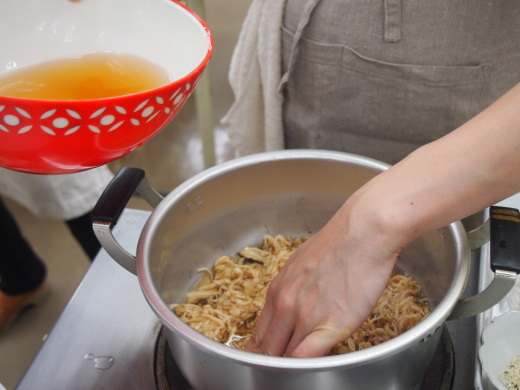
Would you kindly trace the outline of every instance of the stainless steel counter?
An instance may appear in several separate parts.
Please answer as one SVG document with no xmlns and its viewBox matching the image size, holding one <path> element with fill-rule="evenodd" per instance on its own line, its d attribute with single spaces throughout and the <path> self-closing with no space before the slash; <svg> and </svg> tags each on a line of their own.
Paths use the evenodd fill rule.
<svg viewBox="0 0 520 390">
<path fill-rule="evenodd" d="M 50 389 L 57 390 L 108 389 L 112 390 L 123 389 L 154 389 L 154 348 L 161 326 L 159 321 L 150 308 L 141 292 L 137 278 L 121 267 L 102 250 L 91 266 L 26 373 L 17 387 L 21 390 Z M 135 210 L 126 210 L 114 230 L 114 234 L 122 245 L 133 254 L 140 233 L 149 213 Z"/>
<path fill-rule="evenodd" d="M 154 350 L 161 327 L 160 323 L 148 305 L 141 291 L 137 277 L 123 269 L 102 250 L 98 255 L 18 386 L 18 390 L 50 389 L 57 390 L 65 389 L 84 390 L 90 389 L 131 390 L 155 389 L 154 368 Z M 476 323 L 474 318 L 449 322 L 448 326 L 455 349 L 455 377 L 452 390 L 467 390 L 473 388 L 475 369 L 475 357 Z M 114 230 L 114 234 L 121 245 L 134 254 L 138 238 L 149 213 L 142 211 L 126 209 Z M 477 291 L 478 267 L 473 267 L 466 294 Z"/>
</svg>

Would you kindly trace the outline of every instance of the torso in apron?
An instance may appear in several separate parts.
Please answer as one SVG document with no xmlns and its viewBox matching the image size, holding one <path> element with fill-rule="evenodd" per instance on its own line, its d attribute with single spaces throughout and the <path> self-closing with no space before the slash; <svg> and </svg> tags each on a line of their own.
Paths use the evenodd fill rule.
<svg viewBox="0 0 520 390">
<path fill-rule="evenodd" d="M 283 73 L 290 71 L 284 90 L 284 129 L 286 148 L 307 148 L 339 150 L 375 158 L 393 164 L 418 147 L 439 138 L 462 124 L 481 111 L 520 81 L 520 1 L 436 0 L 287 0 L 282 35 Z M 301 36 L 297 36 L 298 26 L 304 26 Z M 311 11 L 307 22 L 304 14 Z M 291 54 L 293 65 L 290 70 Z"/>
</svg>

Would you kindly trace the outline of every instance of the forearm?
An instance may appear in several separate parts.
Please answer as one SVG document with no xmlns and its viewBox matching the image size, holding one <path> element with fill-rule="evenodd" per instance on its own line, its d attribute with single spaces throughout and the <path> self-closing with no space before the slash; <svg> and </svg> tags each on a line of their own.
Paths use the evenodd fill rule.
<svg viewBox="0 0 520 390">
<path fill-rule="evenodd" d="M 302 357 L 323 356 L 338 342 L 349 336 L 370 314 L 385 287 L 401 249 L 416 238 L 484 208 L 520 190 L 520 85 L 484 112 L 447 136 L 418 150 L 388 170 L 378 175 L 352 195 L 333 218 L 289 259 L 270 286 L 265 305 L 247 350 L 272 355 Z"/>
<path fill-rule="evenodd" d="M 520 191 L 520 83 L 490 107 L 468 122 L 448 135 L 419 149 L 387 171 L 377 177 L 359 191 L 345 206 L 352 218 L 356 215 L 362 215 L 386 234 L 393 235 L 387 239 L 403 246 L 423 234 L 478 211 Z"/>
</svg>

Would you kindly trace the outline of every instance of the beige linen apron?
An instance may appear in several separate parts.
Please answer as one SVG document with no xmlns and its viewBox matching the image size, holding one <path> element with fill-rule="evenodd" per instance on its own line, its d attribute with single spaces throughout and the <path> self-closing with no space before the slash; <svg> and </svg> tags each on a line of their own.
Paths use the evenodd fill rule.
<svg viewBox="0 0 520 390">
<path fill-rule="evenodd" d="M 379 159 L 394 164 L 418 147 L 448 133 L 481 111 L 520 81 L 520 1 L 437 0 L 286 0 L 282 35 L 282 80 L 285 147 L 341 150 Z"/>
</svg>

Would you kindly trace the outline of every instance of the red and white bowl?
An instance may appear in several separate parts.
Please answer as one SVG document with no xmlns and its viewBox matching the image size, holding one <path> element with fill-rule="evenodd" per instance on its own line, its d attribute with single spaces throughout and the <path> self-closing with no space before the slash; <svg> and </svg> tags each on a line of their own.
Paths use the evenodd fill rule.
<svg viewBox="0 0 520 390">
<path fill-rule="evenodd" d="M 167 84 L 151 90 L 117 97 L 88 100 L 46 100 L 0 97 L 0 166 L 17 171 L 42 174 L 57 174 L 78 172 L 106 164 L 131 152 L 160 132 L 178 112 L 191 94 L 213 52 L 213 39 L 208 27 L 197 15 L 180 3 L 169 0 L 17 0 L 0 2 L 0 33 L 3 38 L 0 44 L 0 77 L 11 70 L 50 60 L 97 52 L 123 53 L 143 57 L 162 67 L 168 74 L 171 81 Z"/>
</svg>

